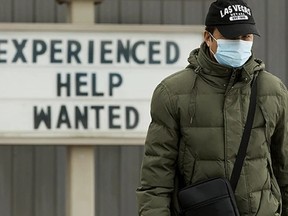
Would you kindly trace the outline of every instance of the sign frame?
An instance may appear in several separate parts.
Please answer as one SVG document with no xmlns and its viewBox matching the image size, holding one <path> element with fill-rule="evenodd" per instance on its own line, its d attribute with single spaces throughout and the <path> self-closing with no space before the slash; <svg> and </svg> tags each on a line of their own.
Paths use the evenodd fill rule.
<svg viewBox="0 0 288 216">
<path fill-rule="evenodd" d="M 195 33 L 199 34 L 204 32 L 204 26 L 196 25 L 158 25 L 120 24 L 99 24 L 95 25 L 85 24 L 50 24 L 46 23 L 42 24 L 14 23 L 0 23 L 0 32 L 10 31 L 17 32 L 17 31 L 22 32 L 38 31 L 45 32 L 53 31 L 62 32 L 99 32 L 103 33 L 108 32 L 115 32 L 120 31 L 125 33 L 134 32 L 139 33 L 143 32 L 148 33 L 175 33 L 179 32 L 184 33 Z M 122 135 L 120 133 L 115 134 L 111 134 L 89 137 L 82 137 L 78 135 L 72 136 L 64 136 L 58 137 L 30 135 L 22 137 L 21 135 L 14 137 L 8 134 L 7 135 L 3 134 L 0 137 L 0 145 L 85 145 L 89 146 L 94 145 L 144 145 L 146 133 L 136 133 L 132 136 Z"/>
</svg>

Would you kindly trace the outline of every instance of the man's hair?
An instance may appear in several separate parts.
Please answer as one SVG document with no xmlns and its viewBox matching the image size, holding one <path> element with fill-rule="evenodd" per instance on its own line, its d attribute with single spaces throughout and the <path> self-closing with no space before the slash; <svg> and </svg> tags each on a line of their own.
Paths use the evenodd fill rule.
<svg viewBox="0 0 288 216">
<path fill-rule="evenodd" d="M 205 30 L 213 35 L 214 32 L 216 28 L 215 26 L 207 26 L 206 25 Z"/>
</svg>

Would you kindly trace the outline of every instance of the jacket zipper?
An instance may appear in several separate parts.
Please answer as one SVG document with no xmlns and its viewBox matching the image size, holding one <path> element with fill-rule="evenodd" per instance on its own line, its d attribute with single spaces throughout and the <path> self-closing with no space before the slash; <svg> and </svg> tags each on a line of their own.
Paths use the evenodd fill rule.
<svg viewBox="0 0 288 216">
<path fill-rule="evenodd" d="M 225 126 L 225 132 L 226 136 L 225 134 L 224 149 L 224 167 L 225 177 L 228 179 L 230 179 L 230 174 L 229 176 L 228 170 L 227 163 L 228 165 L 227 156 L 227 150 L 226 152 L 227 146 L 227 130 L 228 132 L 227 123 Z M 233 90 L 234 81 L 235 83 L 236 73 L 237 73 L 235 69 L 233 69 L 229 82 L 226 89 L 225 96 L 225 97 L 229 95 L 227 94 L 229 93 L 232 88 Z M 226 121 L 226 108 L 224 108 L 225 110 L 224 115 Z M 226 103 L 225 104 L 226 106 Z"/>
<path fill-rule="evenodd" d="M 227 95 L 230 90 L 233 89 L 233 86 L 235 82 L 237 71 L 236 69 L 233 69 L 229 82 L 226 89 L 225 95 Z"/>
</svg>

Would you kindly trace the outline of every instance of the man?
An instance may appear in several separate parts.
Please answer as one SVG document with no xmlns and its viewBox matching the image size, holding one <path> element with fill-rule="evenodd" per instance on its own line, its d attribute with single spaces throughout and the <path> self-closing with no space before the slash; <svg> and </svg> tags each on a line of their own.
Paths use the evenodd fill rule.
<svg viewBox="0 0 288 216">
<path fill-rule="evenodd" d="M 258 73 L 257 86 L 258 84 L 257 104 L 253 126 L 245 160 L 235 194 L 237 204 L 241 216 L 273 216 L 277 215 L 288 216 L 288 96 L 287 89 L 281 81 L 270 73 L 266 72 L 262 61 L 253 57 L 251 50 L 254 35 L 259 35 L 253 18 L 251 9 L 241 0 L 219 0 L 211 4 L 206 20 L 206 30 L 204 34 L 204 41 L 200 48 L 193 51 L 189 58 L 189 66 L 185 69 L 166 78 L 157 87 L 154 92 L 151 104 L 151 115 L 152 119 L 148 132 L 145 145 L 145 153 L 141 173 L 141 185 L 137 190 L 137 195 L 139 207 L 139 216 L 162 216 L 179 215 L 177 196 L 179 184 L 178 180 L 181 175 L 187 185 L 216 177 L 223 177 L 230 178 L 246 120 L 251 90 L 251 81 L 254 75 Z"/>
</svg>

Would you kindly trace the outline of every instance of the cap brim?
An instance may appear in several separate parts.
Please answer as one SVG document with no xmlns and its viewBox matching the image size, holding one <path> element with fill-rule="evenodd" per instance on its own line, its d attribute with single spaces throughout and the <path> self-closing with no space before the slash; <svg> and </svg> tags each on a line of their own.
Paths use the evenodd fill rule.
<svg viewBox="0 0 288 216">
<path fill-rule="evenodd" d="M 253 24 L 236 24 L 234 25 L 226 25 L 216 26 L 220 33 L 226 38 L 233 38 L 246 35 L 248 34 L 252 34 L 260 36 L 260 35 L 255 25 Z"/>
</svg>

